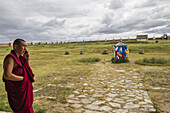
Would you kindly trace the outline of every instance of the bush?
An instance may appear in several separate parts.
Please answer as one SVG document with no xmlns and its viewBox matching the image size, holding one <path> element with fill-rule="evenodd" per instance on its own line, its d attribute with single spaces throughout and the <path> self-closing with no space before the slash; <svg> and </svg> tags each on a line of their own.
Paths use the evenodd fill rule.
<svg viewBox="0 0 170 113">
<path fill-rule="evenodd" d="M 135 61 L 136 64 L 147 65 L 164 65 L 168 64 L 168 61 L 163 58 L 157 58 L 151 57 L 153 58 L 145 58 L 142 60 Z"/>
<path fill-rule="evenodd" d="M 115 58 L 113 58 L 111 59 L 112 63 L 128 63 L 129 61 L 130 60 L 126 59 L 120 57 L 119 59 Z"/>
<path fill-rule="evenodd" d="M 147 59 L 149 58 L 145 58 L 144 57 L 143 62 L 147 63 L 156 64 L 164 64 L 168 62 L 164 59 L 162 58 L 155 59 L 157 58 L 153 58 Z"/>
<path fill-rule="evenodd" d="M 99 62 L 100 60 L 100 58 L 83 58 L 77 61 L 81 62 L 85 62 L 88 63 Z"/>
</svg>

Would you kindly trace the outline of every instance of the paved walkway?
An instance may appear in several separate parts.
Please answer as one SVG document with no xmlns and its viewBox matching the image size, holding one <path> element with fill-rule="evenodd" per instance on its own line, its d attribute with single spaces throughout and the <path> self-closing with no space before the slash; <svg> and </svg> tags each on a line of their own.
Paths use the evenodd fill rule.
<svg viewBox="0 0 170 113">
<path fill-rule="evenodd" d="M 76 89 L 72 94 L 71 93 L 67 99 L 67 101 L 69 104 L 69 106 L 73 107 L 75 113 L 103 113 L 108 112 L 115 113 L 138 112 L 142 112 L 140 113 L 147 112 L 156 112 L 156 111 L 153 106 L 153 104 L 143 84 L 143 83 L 140 82 L 141 80 L 139 76 L 140 74 L 135 70 L 127 72 L 128 71 L 122 70 L 116 70 L 114 71 L 120 73 L 120 75 L 114 78 L 110 76 L 112 74 L 100 75 L 102 74 L 96 75 L 94 75 L 94 77 L 83 84 L 83 85 L 80 89 Z"/>
</svg>

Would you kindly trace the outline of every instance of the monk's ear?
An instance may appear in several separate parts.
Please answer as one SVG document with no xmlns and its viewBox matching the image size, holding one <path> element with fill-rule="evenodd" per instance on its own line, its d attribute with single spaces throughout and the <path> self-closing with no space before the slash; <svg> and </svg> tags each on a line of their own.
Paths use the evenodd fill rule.
<svg viewBox="0 0 170 113">
<path fill-rule="evenodd" d="M 14 44 L 13 47 L 14 50 L 16 50 L 18 45 L 16 44 Z"/>
</svg>

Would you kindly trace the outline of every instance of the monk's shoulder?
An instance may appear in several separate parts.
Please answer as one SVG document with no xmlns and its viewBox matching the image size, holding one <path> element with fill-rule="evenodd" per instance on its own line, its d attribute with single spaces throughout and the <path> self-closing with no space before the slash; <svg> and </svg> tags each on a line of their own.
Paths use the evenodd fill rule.
<svg viewBox="0 0 170 113">
<path fill-rule="evenodd" d="M 14 59 L 10 54 L 5 60 L 4 62 L 4 66 L 9 64 L 13 64 L 14 66 L 14 68 L 17 64 Z"/>
</svg>

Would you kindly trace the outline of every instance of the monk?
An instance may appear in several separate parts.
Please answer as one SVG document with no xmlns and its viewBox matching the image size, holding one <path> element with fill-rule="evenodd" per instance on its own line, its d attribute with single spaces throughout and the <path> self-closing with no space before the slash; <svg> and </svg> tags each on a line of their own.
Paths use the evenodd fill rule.
<svg viewBox="0 0 170 113">
<path fill-rule="evenodd" d="M 25 41 L 22 39 L 16 39 L 13 44 L 13 50 L 11 50 L 11 53 L 10 53 L 5 57 L 3 66 L 4 70 L 3 76 L 3 80 L 5 83 L 5 90 L 7 91 L 8 101 L 10 106 L 14 113 L 34 113 L 32 105 L 33 103 L 33 88 L 32 84 L 34 81 L 34 75 L 29 65 L 29 55 L 27 50 L 26 49 L 27 45 Z"/>
</svg>

